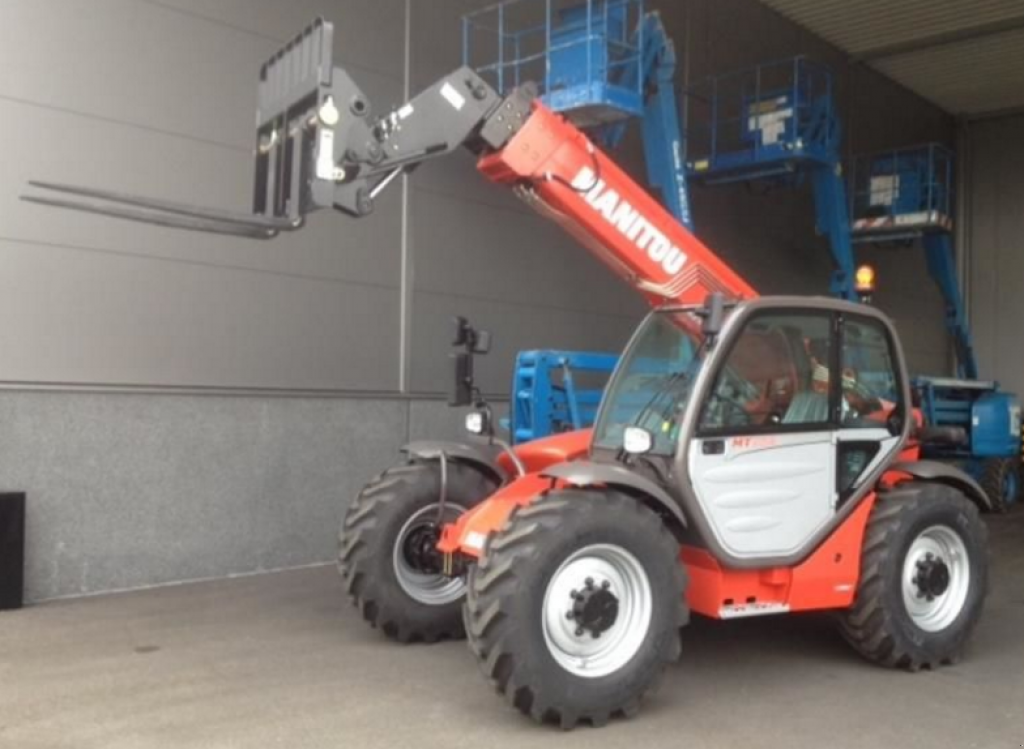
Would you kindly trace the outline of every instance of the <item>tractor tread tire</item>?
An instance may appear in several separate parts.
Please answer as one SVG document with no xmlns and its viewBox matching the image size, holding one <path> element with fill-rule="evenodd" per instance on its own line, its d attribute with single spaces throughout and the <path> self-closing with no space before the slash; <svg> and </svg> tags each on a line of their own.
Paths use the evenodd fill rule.
<svg viewBox="0 0 1024 749">
<path fill-rule="evenodd" d="M 392 561 L 393 545 L 398 531 L 407 518 L 437 497 L 439 482 L 439 465 L 435 462 L 410 461 L 393 467 L 379 474 L 367 484 L 347 509 L 339 535 L 338 566 L 346 592 L 364 620 L 390 638 L 405 643 L 459 639 L 464 636 L 460 600 L 441 606 L 427 606 L 406 595 L 395 578 Z M 451 461 L 448 465 L 448 500 L 467 509 L 485 499 L 497 488 L 492 478 L 475 467 Z"/>
<path fill-rule="evenodd" d="M 955 488 L 937 483 L 913 482 L 911 486 L 880 492 L 868 522 L 863 543 L 860 580 L 853 606 L 839 615 L 839 631 L 851 646 L 868 660 L 883 666 L 915 671 L 953 664 L 960 660 L 965 645 L 979 618 L 987 588 L 988 553 L 987 530 L 976 505 Z M 906 610 L 901 586 L 904 556 L 916 535 L 929 526 L 942 523 L 959 525 L 970 559 L 971 588 L 961 613 L 949 627 L 937 633 L 924 632 L 915 625 Z"/>
<path fill-rule="evenodd" d="M 531 504 L 515 508 L 501 529 L 489 537 L 479 562 L 471 569 L 464 612 L 469 645 L 494 688 L 511 705 L 540 723 L 553 723 L 568 731 L 582 721 L 600 727 L 617 715 L 631 717 L 637 713 L 642 699 L 653 691 L 667 666 L 678 661 L 681 651 L 679 629 L 687 623 L 689 612 L 685 602 L 686 572 L 678 560 L 678 544 L 661 519 L 635 499 L 613 492 L 567 489 L 544 494 Z M 562 545 L 573 543 L 578 529 L 594 527 L 587 524 L 597 517 L 614 527 L 628 526 L 648 546 L 664 574 L 663 590 L 672 598 L 662 606 L 656 605 L 648 641 L 622 669 L 631 669 L 617 689 L 606 690 L 594 703 L 586 704 L 582 695 L 590 685 L 582 682 L 612 680 L 612 675 L 593 680 L 576 678 L 561 669 L 549 654 L 541 630 L 524 637 L 524 630 L 533 628 L 512 610 L 522 611 L 523 601 L 535 596 L 539 606 L 553 570 L 544 576 L 530 562 L 560 552 Z M 576 679 L 576 689 L 557 688 L 558 681 Z"/>
<path fill-rule="evenodd" d="M 979 483 L 986 495 L 990 498 L 993 513 L 1004 514 L 1008 512 L 1010 507 L 1019 496 L 1020 489 L 1018 489 L 1018 497 L 1009 499 L 1005 496 L 1005 482 L 1007 473 L 1019 470 L 1019 461 L 1014 458 L 990 458 L 985 461 Z M 1017 485 L 1019 487 L 1020 483 L 1018 478 Z"/>
</svg>

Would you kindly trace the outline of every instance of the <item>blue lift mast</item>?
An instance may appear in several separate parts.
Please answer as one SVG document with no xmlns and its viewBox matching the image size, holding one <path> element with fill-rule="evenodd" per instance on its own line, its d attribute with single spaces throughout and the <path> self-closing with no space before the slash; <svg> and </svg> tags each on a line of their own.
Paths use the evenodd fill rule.
<svg viewBox="0 0 1024 749">
<path fill-rule="evenodd" d="M 858 156 L 854 159 L 851 177 L 854 242 L 894 245 L 922 243 L 929 272 L 943 296 L 946 325 L 954 344 L 958 377 L 977 380 L 979 371 L 957 276 L 952 235 L 953 153 L 938 142 L 920 145 Z"/>
</svg>

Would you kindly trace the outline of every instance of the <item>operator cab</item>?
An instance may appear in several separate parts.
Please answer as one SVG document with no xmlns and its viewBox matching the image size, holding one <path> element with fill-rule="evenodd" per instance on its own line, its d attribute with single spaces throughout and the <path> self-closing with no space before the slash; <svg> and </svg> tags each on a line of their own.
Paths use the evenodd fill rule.
<svg viewBox="0 0 1024 749">
<path fill-rule="evenodd" d="M 779 297 L 758 299 L 726 307 L 719 334 L 706 335 L 705 308 L 666 308 L 652 312 L 635 335 L 611 381 L 595 427 L 592 449 L 595 460 L 619 460 L 653 469 L 676 496 L 704 542 L 721 558 L 738 565 L 798 559 L 845 515 L 844 510 L 867 492 L 907 437 L 909 398 L 902 355 L 889 321 L 875 310 L 847 302 Z M 629 455 L 623 441 L 639 429 L 650 433 L 649 441 L 629 439 L 631 449 L 640 444 L 643 457 Z"/>
</svg>

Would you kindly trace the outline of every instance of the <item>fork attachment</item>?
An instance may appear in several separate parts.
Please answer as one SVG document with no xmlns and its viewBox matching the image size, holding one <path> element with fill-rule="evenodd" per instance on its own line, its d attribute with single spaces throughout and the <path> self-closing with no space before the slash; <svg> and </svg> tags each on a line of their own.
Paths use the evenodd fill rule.
<svg viewBox="0 0 1024 749">
<path fill-rule="evenodd" d="M 332 103 L 332 80 L 337 74 L 332 65 L 333 26 L 318 18 L 262 66 L 260 71 L 255 159 L 255 178 L 252 214 L 214 209 L 101 189 L 44 181 L 30 181 L 29 185 L 44 193 L 23 195 L 22 200 L 54 207 L 81 211 L 169 227 L 268 240 L 283 231 L 292 231 L 301 227 L 306 213 L 319 205 L 313 195 L 310 176 L 318 148 L 328 148 L 325 164 L 331 157 L 331 139 L 320 118 L 338 115 Z"/>
<path fill-rule="evenodd" d="M 372 115 L 370 102 L 344 69 L 332 66 L 333 27 L 319 18 L 261 67 L 255 153 L 255 178 L 252 214 L 243 214 L 124 194 L 115 191 L 39 181 L 29 183 L 44 194 L 26 196 L 22 199 L 47 205 L 171 227 L 265 239 L 302 227 L 306 213 L 329 206 L 355 217 L 371 213 L 375 198 L 398 177 L 425 162 L 464 147 L 478 155 L 503 148 L 531 114 L 536 88 L 527 83 L 503 98 L 471 68 L 463 67 L 442 78 L 393 111 L 379 116 Z"/>
</svg>

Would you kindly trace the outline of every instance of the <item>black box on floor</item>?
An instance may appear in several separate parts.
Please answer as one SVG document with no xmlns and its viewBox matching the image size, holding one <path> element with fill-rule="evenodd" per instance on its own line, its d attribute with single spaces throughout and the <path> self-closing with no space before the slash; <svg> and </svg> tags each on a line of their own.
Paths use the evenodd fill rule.
<svg viewBox="0 0 1024 749">
<path fill-rule="evenodd" d="M 23 604 L 24 580 L 25 498 L 25 493 L 0 493 L 0 610 L 19 609 Z"/>
</svg>

